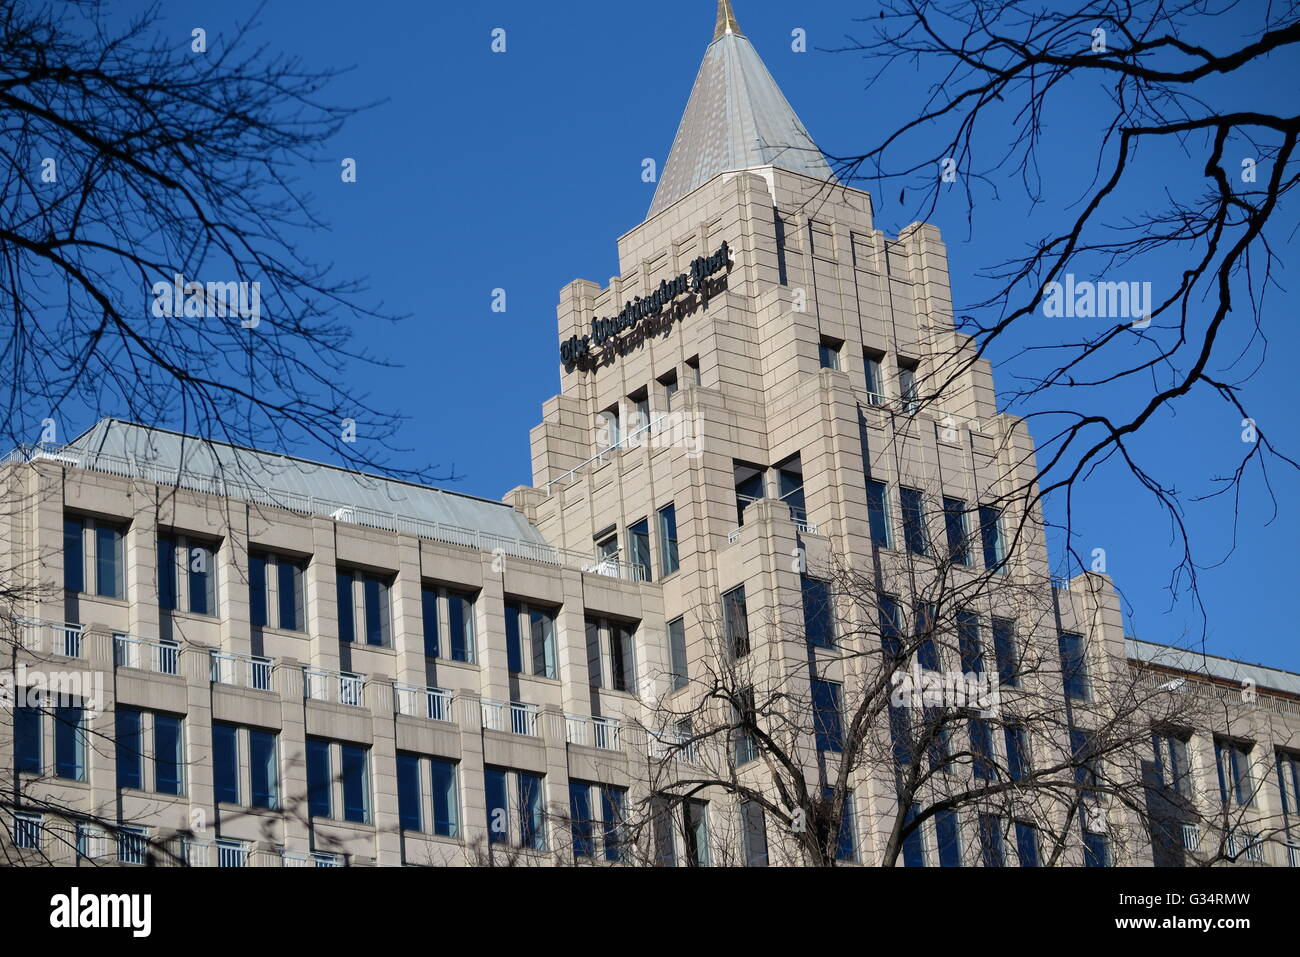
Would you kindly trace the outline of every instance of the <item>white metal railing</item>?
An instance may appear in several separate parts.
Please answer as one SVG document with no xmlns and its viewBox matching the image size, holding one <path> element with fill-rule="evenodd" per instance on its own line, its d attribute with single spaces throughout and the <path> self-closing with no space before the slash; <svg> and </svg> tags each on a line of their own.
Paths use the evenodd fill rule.
<svg viewBox="0 0 1300 957">
<path fill-rule="evenodd" d="M 529 736 L 538 736 L 538 708 L 533 705 L 482 700 L 481 705 L 482 721 L 483 729 Z"/>
<path fill-rule="evenodd" d="M 621 725 L 614 719 L 565 714 L 566 738 L 568 743 L 606 750 L 621 750 L 622 744 Z"/>
<path fill-rule="evenodd" d="M 364 675 L 314 668 L 305 665 L 302 669 L 303 675 L 304 698 L 312 700 L 343 704 L 354 707 L 364 707 Z"/>
<path fill-rule="evenodd" d="M 248 846 L 242 842 L 225 840 L 217 840 L 218 867 L 247 867 L 248 857 Z"/>
<path fill-rule="evenodd" d="M 190 867 L 211 867 L 211 856 L 212 842 L 208 841 L 188 839 L 182 839 L 180 856 L 186 865 Z"/>
<path fill-rule="evenodd" d="M 1230 858 L 1237 859 L 1243 857 L 1248 861 L 1257 863 L 1262 861 L 1262 850 L 1259 835 L 1249 832 L 1233 830 L 1227 834 L 1227 853 Z"/>
<path fill-rule="evenodd" d="M 552 494 L 552 488 L 557 485 L 566 487 L 567 480 L 574 476 L 589 465 L 596 463 L 602 463 L 606 457 L 629 448 L 638 447 L 640 437 L 652 433 L 656 426 L 662 423 L 667 416 L 660 415 L 647 424 L 623 437 L 617 442 L 566 472 L 557 478 L 547 483 L 545 490 L 548 497 Z"/>
<path fill-rule="evenodd" d="M 1181 835 L 1183 848 L 1190 852 L 1195 852 L 1199 850 L 1201 839 L 1201 835 L 1199 825 L 1184 823 L 1181 826 Z"/>
<path fill-rule="evenodd" d="M 261 691 L 272 691 L 272 680 L 273 660 L 269 658 L 215 650 L 210 652 L 211 666 L 211 683 L 239 686 Z"/>
<path fill-rule="evenodd" d="M 597 563 L 593 552 L 555 547 L 545 543 L 526 540 L 385 511 L 252 484 L 232 477 L 197 474 L 169 469 L 135 458 L 126 458 L 101 452 L 74 448 L 45 449 L 33 446 L 20 446 L 0 458 L 0 465 L 46 460 L 94 472 L 138 478 L 166 486 L 312 515 L 320 515 L 368 527 L 411 534 L 421 538 L 491 552 L 503 553 L 548 564 L 591 570 Z M 611 569 L 602 566 L 596 573 L 641 580 L 632 577 L 639 566 L 621 564 Z"/>
<path fill-rule="evenodd" d="M 698 763 L 698 742 L 693 740 L 691 735 L 682 732 L 665 730 L 649 735 L 649 757 L 656 760 L 665 760 L 671 756 L 678 761 L 689 763 Z"/>
<path fill-rule="evenodd" d="M 1287 862 L 1289 867 L 1300 867 L 1300 844 L 1294 843 L 1289 843 L 1286 845 L 1287 851 Z"/>
<path fill-rule="evenodd" d="M 114 643 L 114 662 L 116 667 L 123 667 L 169 675 L 179 675 L 181 648 L 178 642 L 162 640 L 152 640 L 116 631 L 113 635 Z"/>
<path fill-rule="evenodd" d="M 887 402 L 887 398 L 882 394 L 868 390 L 866 393 L 869 405 L 875 407 L 885 406 Z"/>
<path fill-rule="evenodd" d="M 431 687 L 419 687 L 396 683 L 393 685 L 394 695 L 394 706 L 397 713 L 403 715 L 427 718 L 438 721 L 453 721 L 452 704 L 453 696 L 451 692 Z"/>
<path fill-rule="evenodd" d="M 54 654 L 72 658 L 84 658 L 84 627 L 79 624 L 39 619 L 16 619 L 21 631 L 21 641 L 24 648 L 36 654 Z"/>
</svg>

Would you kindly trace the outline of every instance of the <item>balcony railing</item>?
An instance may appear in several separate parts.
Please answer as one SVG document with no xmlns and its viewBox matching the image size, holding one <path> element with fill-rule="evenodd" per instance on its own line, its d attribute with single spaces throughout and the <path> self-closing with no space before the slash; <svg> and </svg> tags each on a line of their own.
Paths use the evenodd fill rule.
<svg viewBox="0 0 1300 957">
<path fill-rule="evenodd" d="M 1181 831 L 1183 848 L 1189 852 L 1195 852 L 1200 849 L 1201 835 L 1199 825 L 1184 823 L 1181 826 Z"/>
<path fill-rule="evenodd" d="M 484 729 L 527 736 L 538 736 L 538 711 L 537 706 L 517 703 L 507 703 L 485 700 L 481 702 L 482 724 Z"/>
<path fill-rule="evenodd" d="M 364 707 L 364 676 L 355 674 L 303 666 L 303 677 L 304 699 L 335 703 L 355 707 Z"/>
<path fill-rule="evenodd" d="M 666 730 L 651 734 L 648 741 L 650 758 L 657 760 L 667 760 L 671 755 L 676 761 L 694 764 L 698 762 L 698 742 L 693 740 L 691 735 L 682 732 Z"/>
<path fill-rule="evenodd" d="M 249 688 L 260 691 L 272 691 L 272 681 L 273 659 L 222 651 L 211 651 L 210 655 L 211 661 L 211 683 L 222 684 Z"/>
<path fill-rule="evenodd" d="M 1233 830 L 1227 834 L 1227 855 L 1234 860 L 1243 859 L 1247 861 L 1257 863 L 1262 862 L 1262 847 L 1258 835 L 1250 832 Z"/>
<path fill-rule="evenodd" d="M 394 691 L 394 707 L 397 714 L 426 718 L 437 721 L 449 722 L 453 720 L 452 711 L 453 696 L 451 692 L 431 687 L 419 687 L 395 683 L 393 687 Z"/>
<path fill-rule="evenodd" d="M 1287 855 L 1287 863 L 1289 867 L 1300 867 L 1300 844 L 1294 843 L 1289 843 L 1286 845 Z"/>
<path fill-rule="evenodd" d="M 621 725 L 616 721 L 611 719 L 565 714 L 567 741 L 572 744 L 606 750 L 621 750 L 622 744 Z"/>
<path fill-rule="evenodd" d="M 151 640 L 123 633 L 114 633 L 114 662 L 116 667 L 122 667 L 168 675 L 179 675 L 181 648 L 178 642 L 161 640 Z"/>
<path fill-rule="evenodd" d="M 248 867 L 248 846 L 242 842 L 225 840 L 217 840 L 218 867 Z"/>
<path fill-rule="evenodd" d="M 52 654 L 72 658 L 84 658 L 84 633 L 83 626 L 79 624 L 36 619 L 18 619 L 23 647 L 36 654 Z"/>
</svg>

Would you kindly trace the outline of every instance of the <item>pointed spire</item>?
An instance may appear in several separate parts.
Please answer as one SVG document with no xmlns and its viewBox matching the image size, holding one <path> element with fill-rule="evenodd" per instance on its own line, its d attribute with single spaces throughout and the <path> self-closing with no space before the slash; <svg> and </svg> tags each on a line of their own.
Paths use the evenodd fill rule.
<svg viewBox="0 0 1300 957">
<path fill-rule="evenodd" d="M 715 32 L 713 38 L 714 42 L 728 34 L 744 36 L 737 21 L 729 0 L 719 0 Z"/>
<path fill-rule="evenodd" d="M 834 183 L 832 170 L 737 23 L 729 0 L 719 0 L 715 34 L 706 52 L 657 187 L 648 215 L 653 216 L 716 176 L 731 171 L 773 166 Z"/>
</svg>

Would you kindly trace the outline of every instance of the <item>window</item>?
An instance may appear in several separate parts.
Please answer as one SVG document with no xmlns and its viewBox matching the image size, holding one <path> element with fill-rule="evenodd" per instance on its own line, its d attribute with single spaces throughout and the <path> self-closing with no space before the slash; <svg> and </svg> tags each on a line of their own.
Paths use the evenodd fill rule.
<svg viewBox="0 0 1300 957">
<path fill-rule="evenodd" d="M 557 677 L 555 641 L 555 612 L 510 599 L 505 605 L 507 658 L 509 672 L 513 674 L 530 674 L 553 679 Z"/>
<path fill-rule="evenodd" d="M 993 781 L 997 779 L 997 768 L 994 758 L 991 728 L 984 718 L 972 718 L 969 723 L 973 761 L 973 773 L 978 780 Z"/>
<path fill-rule="evenodd" d="M 1025 729 L 1021 725 L 1009 723 L 1004 726 L 1004 738 L 1007 754 L 1007 764 L 1008 774 L 1011 780 L 1020 780 L 1030 771 L 1030 754 Z"/>
<path fill-rule="evenodd" d="M 812 682 L 812 692 L 816 743 L 819 751 L 841 752 L 843 747 L 842 715 L 841 710 L 841 688 L 839 684 L 814 678 Z"/>
<path fill-rule="evenodd" d="M 613 690 L 631 693 L 635 690 L 635 663 L 634 630 L 631 626 L 620 623 L 610 623 L 611 685 Z"/>
<path fill-rule="evenodd" d="M 485 780 L 490 843 L 513 844 L 527 849 L 545 850 L 547 846 L 543 802 L 543 777 L 526 772 L 499 768 L 486 767 Z M 511 798 L 512 790 L 515 799 L 512 807 Z"/>
<path fill-rule="evenodd" d="M 1018 686 L 1018 670 L 1019 666 L 1016 642 L 1015 623 L 1009 619 L 993 618 L 991 627 L 993 638 L 994 650 L 997 663 L 999 683 L 1008 687 Z"/>
<path fill-rule="evenodd" d="M 436 587 L 422 584 L 421 591 L 422 630 L 424 646 L 424 652 L 427 657 L 437 658 L 439 654 L 439 627 L 438 623 L 439 607 L 439 593 Z"/>
<path fill-rule="evenodd" d="M 700 361 L 698 355 L 685 360 L 685 365 L 688 384 L 698 386 L 702 384 Z"/>
<path fill-rule="evenodd" d="M 879 596 L 878 601 L 882 645 L 887 659 L 897 662 L 901 659 L 903 651 L 903 636 L 905 627 L 901 605 L 897 599 L 889 596 Z"/>
<path fill-rule="evenodd" d="M 174 611 L 183 609 L 193 614 L 215 615 L 217 610 L 215 565 L 216 545 L 202 543 L 187 536 L 171 534 L 158 536 L 158 573 L 159 603 L 161 608 Z"/>
<path fill-rule="evenodd" d="M 390 577 L 343 568 L 337 571 L 339 636 L 342 641 L 357 642 L 357 609 L 354 601 L 359 594 L 361 599 L 360 618 L 367 646 L 392 647 L 392 636 L 390 590 Z"/>
<path fill-rule="evenodd" d="M 38 850 L 41 845 L 41 835 L 43 830 L 42 817 L 37 814 L 14 812 L 13 817 L 11 836 L 15 848 L 22 850 Z"/>
<path fill-rule="evenodd" d="M 1294 819 L 1300 812 L 1300 754 L 1278 750 L 1277 757 L 1277 769 L 1283 814 L 1289 827 L 1293 827 L 1295 823 Z"/>
<path fill-rule="evenodd" d="M 367 749 L 358 745 L 340 744 L 341 759 L 344 820 L 359 823 L 369 823 L 369 792 L 367 766 Z"/>
<path fill-rule="evenodd" d="M 605 450 L 618 446 L 622 439 L 620 423 L 619 408 L 617 404 L 597 414 L 597 445 L 599 449 Z"/>
<path fill-rule="evenodd" d="M 933 603 L 921 602 L 914 607 L 914 638 L 917 645 L 917 660 L 924 670 L 939 671 L 941 667 L 939 648 L 934 636 L 936 612 Z"/>
<path fill-rule="evenodd" d="M 635 435 L 643 430 L 649 430 L 652 421 L 650 404 L 647 391 L 643 389 L 634 396 L 629 397 L 629 402 L 632 408 L 629 425 L 630 434 Z"/>
<path fill-rule="evenodd" d="M 182 721 L 179 716 L 153 713 L 155 789 L 158 793 L 178 795 L 183 793 L 183 771 L 184 767 Z"/>
<path fill-rule="evenodd" d="M 665 412 L 671 411 L 673 398 L 678 391 L 678 379 L 676 371 L 672 371 L 662 376 L 657 380 L 660 384 L 662 389 L 663 403 L 663 408 Z"/>
<path fill-rule="evenodd" d="M 979 622 L 976 614 L 968 610 L 959 610 L 956 614 L 956 624 L 960 662 L 963 673 L 968 674 L 983 675 L 983 664 Z"/>
<path fill-rule="evenodd" d="M 758 755 L 757 744 L 753 736 L 752 729 L 756 721 L 756 710 L 753 688 L 746 688 L 738 690 L 737 701 L 732 703 L 732 737 L 734 762 L 738 767 L 757 759 Z"/>
<path fill-rule="evenodd" d="M 247 732 L 249 752 L 251 788 L 249 805 L 254 808 L 279 809 L 279 781 L 277 736 L 275 732 L 249 728 Z"/>
<path fill-rule="evenodd" d="M 949 808 L 937 812 L 935 816 L 939 863 L 941 867 L 962 867 L 959 815 L 955 809 Z"/>
<path fill-rule="evenodd" d="M 916 412 L 919 407 L 917 383 L 917 370 L 915 362 L 910 362 L 900 359 L 898 368 L 899 384 L 899 392 L 903 412 L 910 414 Z"/>
<path fill-rule="evenodd" d="M 683 805 L 684 844 L 686 865 L 690 867 L 708 867 L 710 862 L 707 821 L 707 802 L 689 798 Z"/>
<path fill-rule="evenodd" d="M 309 812 L 311 816 L 336 817 L 336 808 L 342 808 L 342 820 L 359 823 L 370 823 L 370 803 L 368 763 L 368 749 L 364 746 L 330 741 L 316 738 L 307 738 L 307 765 Z M 333 767 L 339 769 L 337 791 L 332 771 Z"/>
<path fill-rule="evenodd" d="M 87 747 L 84 710 L 80 706 L 68 705 L 54 708 L 54 724 L 55 772 L 57 777 L 85 782 L 87 769 L 86 754 Z"/>
<path fill-rule="evenodd" d="M 603 532 L 595 537 L 596 541 L 595 550 L 597 563 L 603 564 L 607 562 L 615 563 L 619 561 L 620 553 L 617 533 L 611 528 L 608 534 Z"/>
<path fill-rule="evenodd" d="M 570 780 L 570 820 L 571 838 L 575 860 L 601 857 L 609 861 L 619 861 L 622 855 L 624 812 L 626 804 L 626 789 L 576 780 Z"/>
<path fill-rule="evenodd" d="M 78 517 L 65 516 L 64 521 L 63 555 L 64 567 L 64 586 L 66 590 L 80 593 L 85 591 L 85 563 L 84 544 L 86 521 Z"/>
<path fill-rule="evenodd" d="M 118 707 L 115 716 L 115 752 L 118 788 L 143 789 L 142 716 L 140 711 Z"/>
<path fill-rule="evenodd" d="M 880 353 L 864 350 L 864 369 L 865 387 L 868 394 L 869 405 L 878 406 L 884 403 L 884 393 L 881 362 L 883 357 Z"/>
<path fill-rule="evenodd" d="M 475 659 L 474 607 L 474 598 L 467 594 L 449 591 L 447 593 L 451 659 L 460 662 L 473 663 Z"/>
<path fill-rule="evenodd" d="M 823 799 L 829 803 L 832 816 L 838 809 L 839 821 L 835 846 L 835 859 L 841 861 L 856 861 L 856 829 L 854 825 L 854 797 L 852 792 L 845 793 L 840 808 L 835 807 L 835 789 L 828 787 L 823 789 Z"/>
<path fill-rule="evenodd" d="M 1108 839 L 1105 834 L 1085 830 L 1083 833 L 1084 861 L 1086 867 L 1107 867 L 1111 866 L 1110 852 Z"/>
<path fill-rule="evenodd" d="M 125 597 L 124 576 L 125 561 L 124 554 L 124 532 L 122 528 L 102 522 L 96 522 L 94 527 L 95 549 L 96 595 L 121 599 Z"/>
<path fill-rule="evenodd" d="M 457 785 L 456 763 L 445 759 L 400 752 L 397 756 L 397 777 L 399 804 L 399 820 L 401 829 L 420 832 L 430 832 L 439 836 L 454 837 L 459 836 L 459 799 Z M 425 781 L 432 781 L 431 791 L 426 789 Z"/>
<path fill-rule="evenodd" d="M 214 723 L 212 728 L 213 748 L 212 762 L 213 766 L 214 798 L 217 803 L 240 804 L 240 764 L 237 726 L 221 723 Z M 119 762 L 119 777 L 121 766 Z"/>
<path fill-rule="evenodd" d="M 881 548 L 891 548 L 891 541 L 888 502 L 888 488 L 885 483 L 874 480 L 867 480 L 867 499 L 870 534 L 872 543 Z"/>
<path fill-rule="evenodd" d="M 15 762 L 17 771 L 38 774 L 43 773 L 44 767 L 42 717 L 42 708 L 38 705 L 19 705 L 14 707 Z M 15 698 L 22 696 L 24 700 L 32 701 L 32 691 L 24 688 L 15 694 Z"/>
<path fill-rule="evenodd" d="M 1075 700 L 1087 700 L 1089 696 L 1089 686 L 1084 639 L 1080 634 L 1060 633 L 1058 637 L 1064 692 L 1067 698 Z"/>
<path fill-rule="evenodd" d="M 631 551 L 631 562 L 640 567 L 639 575 L 643 576 L 643 580 L 652 580 L 652 566 L 649 524 L 647 519 L 641 519 L 633 524 L 628 528 L 629 544 Z"/>
<path fill-rule="evenodd" d="M 983 866 L 988 867 L 1005 867 L 1005 853 L 1001 819 L 992 814 L 979 814 L 978 820 L 979 841 Z"/>
<path fill-rule="evenodd" d="M 1018 859 L 1021 867 L 1036 867 L 1040 866 L 1037 828 L 1031 823 L 1016 820 L 1015 825 L 1017 852 Z"/>
<path fill-rule="evenodd" d="M 1252 746 L 1245 742 L 1216 737 L 1215 742 L 1216 761 L 1222 803 L 1235 803 L 1243 807 L 1252 805 L 1253 797 L 1250 769 L 1250 751 Z"/>
<path fill-rule="evenodd" d="M 728 649 L 734 660 L 748 655 L 750 648 L 745 591 L 743 585 L 726 592 L 723 596 L 723 609 L 724 631 Z"/>
<path fill-rule="evenodd" d="M 902 844 L 904 867 L 926 867 L 923 831 L 920 826 L 913 827 L 913 823 L 920 812 L 919 804 L 912 803 L 906 813 L 903 826 L 905 835 Z M 913 828 L 908 832 L 909 827 Z"/>
<path fill-rule="evenodd" d="M 768 847 L 764 812 L 762 806 L 756 802 L 745 800 L 740 805 L 742 848 L 744 867 L 768 867 Z"/>
<path fill-rule="evenodd" d="M 737 462 L 734 465 L 734 485 L 736 498 L 738 526 L 744 526 L 744 513 L 748 505 L 763 498 L 765 494 L 765 478 L 763 469 Z"/>
<path fill-rule="evenodd" d="M 840 369 L 840 350 L 842 343 L 836 340 L 822 338 L 819 344 L 819 360 L 821 368 L 836 370 Z"/>
<path fill-rule="evenodd" d="M 926 531 L 923 498 L 921 491 L 901 486 L 900 493 L 904 530 L 905 546 L 910 553 L 925 556 L 928 552 L 928 536 Z"/>
<path fill-rule="evenodd" d="M 678 618 L 668 623 L 667 628 L 669 643 L 671 670 L 671 690 L 679 690 L 687 685 L 689 679 L 684 619 Z"/>
<path fill-rule="evenodd" d="M 680 568 L 677 532 L 677 524 L 674 504 L 670 503 L 658 510 L 660 543 L 661 552 L 660 557 L 661 577 L 668 577 Z"/>
<path fill-rule="evenodd" d="M 780 499 L 788 505 L 792 521 L 798 523 L 807 523 L 807 514 L 801 463 L 797 455 L 777 468 L 777 476 Z"/>
<path fill-rule="evenodd" d="M 966 524 L 966 503 L 962 500 L 945 496 L 942 500 L 949 559 L 954 563 L 960 565 L 969 565 L 969 555 Z"/>
<path fill-rule="evenodd" d="M 1002 510 L 992 506 L 980 506 L 979 515 L 981 538 L 985 567 L 991 571 L 1003 571 L 1004 561 L 1004 550 L 1001 523 Z"/>
<path fill-rule="evenodd" d="M 1171 791 L 1184 797 L 1191 797 L 1190 765 L 1186 740 L 1180 735 L 1170 731 L 1157 731 L 1152 737 L 1156 774 L 1165 787 Z"/>
<path fill-rule="evenodd" d="M 1099 781 L 1098 755 L 1094 753 L 1095 743 L 1093 736 L 1088 732 L 1075 728 L 1069 730 L 1071 753 L 1071 760 L 1074 765 L 1074 775 L 1076 784 L 1080 786 L 1084 798 L 1095 797 L 1094 790 L 1098 785 Z"/>
<path fill-rule="evenodd" d="M 805 631 L 807 642 L 816 647 L 830 648 L 834 646 L 834 626 L 829 583 L 822 580 L 801 575 L 801 585 Z"/>
<path fill-rule="evenodd" d="M 86 592 L 87 552 L 91 551 L 89 564 L 94 582 L 94 594 L 103 597 L 122 599 L 126 597 L 124 580 L 125 558 L 125 527 L 108 521 L 78 516 L 65 516 L 63 549 L 64 565 L 64 584 L 67 591 Z"/>
<path fill-rule="evenodd" d="M 305 560 L 264 552 L 249 552 L 250 608 L 251 621 L 254 626 L 271 627 L 289 631 L 305 631 Z M 274 605 L 275 617 L 273 621 L 270 615 L 272 607 L 268 599 L 271 582 L 275 584 L 277 600 Z"/>
</svg>

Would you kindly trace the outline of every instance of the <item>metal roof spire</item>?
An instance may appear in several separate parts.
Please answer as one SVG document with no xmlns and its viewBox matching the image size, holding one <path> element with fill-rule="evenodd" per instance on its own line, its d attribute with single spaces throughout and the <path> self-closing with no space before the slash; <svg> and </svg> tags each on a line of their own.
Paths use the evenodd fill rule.
<svg viewBox="0 0 1300 957">
<path fill-rule="evenodd" d="M 744 36 L 737 21 L 729 0 L 719 0 L 715 32 L 713 38 L 714 42 L 727 34 Z"/>
</svg>

